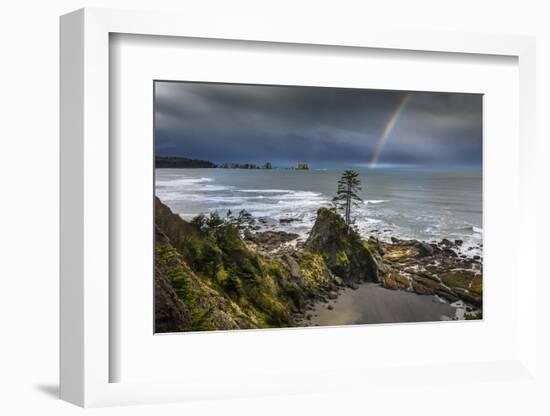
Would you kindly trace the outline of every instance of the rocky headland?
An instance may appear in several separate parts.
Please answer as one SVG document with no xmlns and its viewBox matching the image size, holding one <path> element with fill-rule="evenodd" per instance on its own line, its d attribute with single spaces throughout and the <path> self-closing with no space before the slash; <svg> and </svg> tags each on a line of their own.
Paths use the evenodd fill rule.
<svg viewBox="0 0 550 416">
<path fill-rule="evenodd" d="M 449 303 L 463 301 L 471 312 L 466 318 L 476 319 L 481 317 L 482 299 L 482 260 L 457 254 L 461 242 L 444 240 L 436 243 L 394 239 L 390 242 L 384 242 L 372 237 L 364 239 L 355 231 L 347 227 L 340 215 L 327 208 L 320 208 L 314 225 L 305 241 L 300 241 L 297 234 L 280 231 L 260 231 L 249 228 L 241 229 L 233 223 L 218 221 L 204 221 L 200 224 L 183 220 L 157 198 L 155 207 L 156 229 L 155 294 L 155 312 L 156 332 L 169 332 L 303 326 L 307 325 L 314 305 L 336 300 L 342 290 L 356 289 L 363 283 L 370 282 L 389 289 L 406 291 L 422 295 L 433 295 Z"/>
</svg>

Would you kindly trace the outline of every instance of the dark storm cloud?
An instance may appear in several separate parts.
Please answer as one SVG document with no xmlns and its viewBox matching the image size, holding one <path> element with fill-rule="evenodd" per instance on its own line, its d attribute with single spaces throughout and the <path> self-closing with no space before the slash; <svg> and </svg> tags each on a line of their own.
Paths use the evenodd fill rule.
<svg viewBox="0 0 550 416">
<path fill-rule="evenodd" d="M 378 162 L 382 164 L 399 164 L 428 166 L 457 165 L 477 165 L 481 163 L 482 141 L 481 95 L 463 94 L 385 91 L 374 90 L 193 83 L 157 82 L 155 86 L 155 108 L 156 150 L 158 155 L 172 155 L 211 160 L 215 162 L 247 162 L 260 163 L 266 161 L 286 166 L 302 161 L 318 166 L 369 164 L 388 122 L 407 93 L 409 97 L 382 149 Z"/>
</svg>

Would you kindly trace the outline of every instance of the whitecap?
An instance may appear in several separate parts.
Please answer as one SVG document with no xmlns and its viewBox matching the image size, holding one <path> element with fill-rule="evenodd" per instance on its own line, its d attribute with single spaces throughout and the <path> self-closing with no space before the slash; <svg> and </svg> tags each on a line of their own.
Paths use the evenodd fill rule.
<svg viewBox="0 0 550 416">
<path fill-rule="evenodd" d="M 390 201 L 386 200 L 365 200 L 362 202 L 366 205 L 375 205 L 382 204 Z"/>
<path fill-rule="evenodd" d="M 294 192 L 292 190 L 276 189 L 238 189 L 237 192 L 250 193 L 290 193 Z"/>
<path fill-rule="evenodd" d="M 174 179 L 164 179 L 156 178 L 156 185 L 158 186 L 173 187 L 198 184 L 200 183 L 211 182 L 213 181 L 213 179 L 204 177 L 198 178 L 193 178 L 177 177 Z"/>
</svg>

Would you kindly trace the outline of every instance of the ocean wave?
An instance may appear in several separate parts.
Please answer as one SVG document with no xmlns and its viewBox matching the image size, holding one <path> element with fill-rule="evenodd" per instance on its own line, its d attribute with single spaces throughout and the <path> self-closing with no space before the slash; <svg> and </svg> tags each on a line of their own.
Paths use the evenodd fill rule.
<svg viewBox="0 0 550 416">
<path fill-rule="evenodd" d="M 365 200 L 362 202 L 366 205 L 376 205 L 385 203 L 390 202 L 387 200 Z"/>
<path fill-rule="evenodd" d="M 473 226 L 472 229 L 472 231 L 476 233 L 483 234 L 483 229 L 475 226 Z"/>
<path fill-rule="evenodd" d="M 183 186 L 188 185 L 200 184 L 201 183 L 212 182 L 214 179 L 205 177 L 197 178 L 184 178 L 178 177 L 174 179 L 156 179 L 156 186 L 173 187 Z"/>
<path fill-rule="evenodd" d="M 249 198 L 226 196 L 217 196 L 214 194 L 201 193 L 193 192 L 181 192 L 170 190 L 158 189 L 156 193 L 158 197 L 164 200 L 197 202 L 205 201 L 217 203 L 246 203 Z"/>
<path fill-rule="evenodd" d="M 281 200 L 302 200 L 306 201 L 317 200 L 324 200 L 328 199 L 321 194 L 316 192 L 304 191 L 294 191 L 294 192 L 282 195 L 278 197 Z"/>
<path fill-rule="evenodd" d="M 248 193 L 290 193 L 294 192 L 292 190 L 276 189 L 238 189 L 235 191 L 239 192 Z"/>
<path fill-rule="evenodd" d="M 234 189 L 235 188 L 231 186 L 215 185 L 204 185 L 199 188 L 202 191 L 207 191 L 211 192 L 216 191 L 229 191 Z"/>
</svg>

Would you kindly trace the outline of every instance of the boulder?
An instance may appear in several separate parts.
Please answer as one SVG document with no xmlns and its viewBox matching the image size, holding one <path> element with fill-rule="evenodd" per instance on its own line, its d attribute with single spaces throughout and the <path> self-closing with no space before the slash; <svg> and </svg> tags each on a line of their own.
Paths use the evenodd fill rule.
<svg viewBox="0 0 550 416">
<path fill-rule="evenodd" d="M 285 254 L 282 258 L 287 264 L 289 267 L 291 277 L 295 280 L 302 281 L 303 277 L 298 262 L 291 256 L 287 254 Z"/>
<path fill-rule="evenodd" d="M 419 257 L 423 257 L 430 256 L 434 254 L 434 250 L 432 246 L 429 244 L 424 243 L 419 241 L 416 245 L 416 249 L 418 250 L 418 255 Z"/>
<path fill-rule="evenodd" d="M 338 286 L 343 286 L 344 284 L 343 280 L 338 276 L 333 275 L 333 279 L 335 284 Z"/>
<path fill-rule="evenodd" d="M 445 238 L 441 240 L 439 244 L 444 247 L 448 248 L 452 246 L 454 244 L 451 241 Z"/>
</svg>

